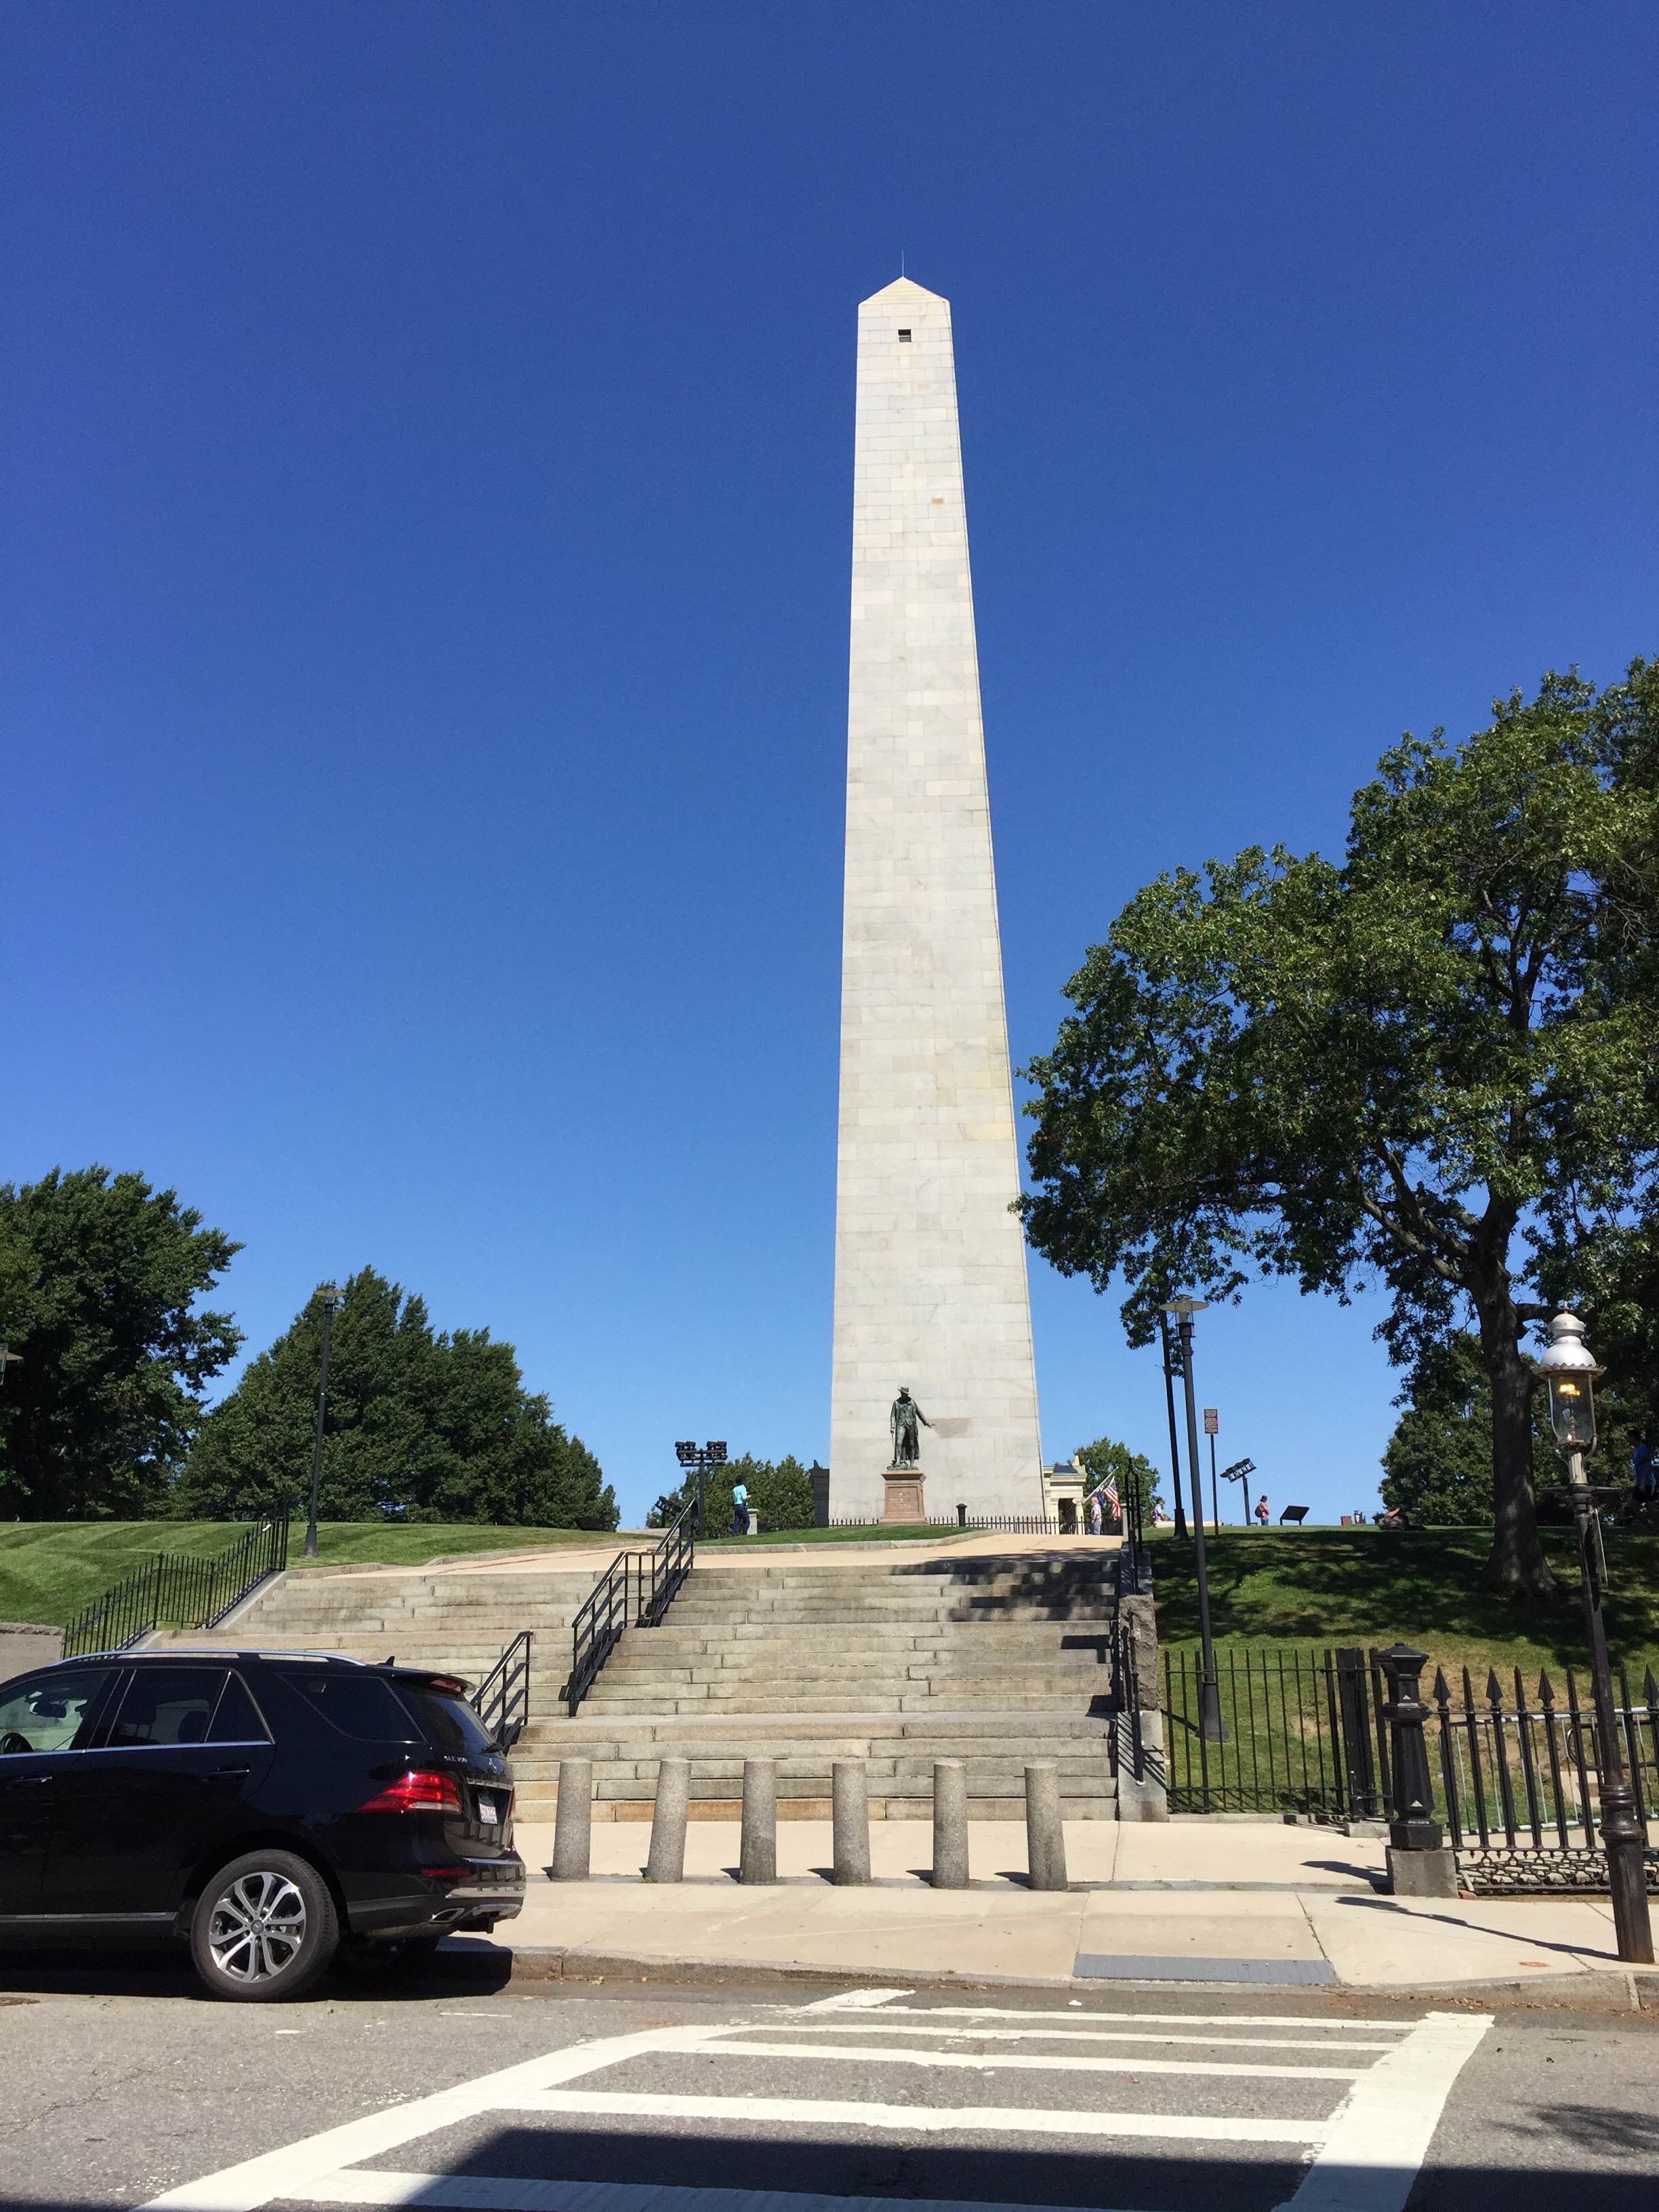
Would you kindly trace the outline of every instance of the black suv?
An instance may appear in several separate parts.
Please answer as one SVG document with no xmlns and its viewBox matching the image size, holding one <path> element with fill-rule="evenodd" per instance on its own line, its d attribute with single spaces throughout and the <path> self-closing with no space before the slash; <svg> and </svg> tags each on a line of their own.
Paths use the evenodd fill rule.
<svg viewBox="0 0 1659 2212">
<path fill-rule="evenodd" d="M 177 1651 L 70 1659 L 0 1685 L 0 1937 L 161 1935 L 188 1941 L 198 1974 L 216 1996 L 253 2001 L 299 1995 L 335 1961 L 372 1963 L 430 1950 L 448 1930 L 489 1929 L 521 1910 L 526 1872 L 512 1843 L 512 1794 L 503 1759 L 454 1677 L 300 1652 Z"/>
</svg>

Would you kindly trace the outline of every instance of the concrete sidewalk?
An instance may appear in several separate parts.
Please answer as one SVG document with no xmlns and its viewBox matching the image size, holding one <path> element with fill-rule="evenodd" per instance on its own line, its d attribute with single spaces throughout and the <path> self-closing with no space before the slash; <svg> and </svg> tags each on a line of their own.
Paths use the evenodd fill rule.
<svg viewBox="0 0 1659 2212">
<path fill-rule="evenodd" d="M 1038 1893 L 1024 1887 L 1024 1834 L 1018 1824 L 974 1823 L 970 1831 L 970 1890 L 933 1892 L 924 1879 L 932 1851 L 928 1823 L 893 1821 L 872 1826 L 872 1885 L 837 1889 L 823 1878 L 831 1856 L 827 1822 L 780 1824 L 776 1887 L 738 1886 L 737 1825 L 699 1822 L 689 1830 L 684 1883 L 657 1887 L 639 1880 L 649 1835 L 642 1823 L 595 1827 L 592 1881 L 565 1885 L 534 1880 L 522 1916 L 501 1933 L 531 1973 L 538 1955 L 679 1969 L 794 1971 L 857 1978 L 905 1976 L 1058 1983 L 1113 1980 L 1320 1984 L 1332 1988 L 1432 1991 L 1496 1984 L 1595 1989 L 1594 1978 L 1629 1976 L 1617 1958 L 1607 1898 L 1410 1900 L 1380 1893 L 1383 1844 L 1313 1827 L 1248 1822 L 1067 1823 L 1068 1892 Z M 518 1830 L 519 1847 L 535 1874 L 551 1859 L 551 1829 L 532 1825 Z M 1647 1969 L 1650 2001 L 1659 2005 L 1659 1976 Z M 1630 1998 L 1628 1984 L 1607 1985 L 1606 1996 Z"/>
</svg>

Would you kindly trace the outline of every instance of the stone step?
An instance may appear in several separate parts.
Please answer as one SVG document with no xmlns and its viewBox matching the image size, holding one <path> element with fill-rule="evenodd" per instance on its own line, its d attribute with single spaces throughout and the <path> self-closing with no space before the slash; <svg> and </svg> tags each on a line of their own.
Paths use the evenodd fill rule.
<svg viewBox="0 0 1659 2212">
<path fill-rule="evenodd" d="M 727 1711 L 695 1716 L 599 1720 L 584 1711 L 577 1718 L 532 1718 L 519 1741 L 524 1754 L 656 1757 L 667 1748 L 719 1755 L 730 1747 L 764 1745 L 790 1750 L 804 1744 L 939 1742 L 1073 1738 L 1089 1741 L 1104 1741 L 1106 1722 L 1072 1711 L 1034 1717 L 1024 1711 L 988 1711 L 969 1712 L 943 1709 L 921 1714 L 749 1715 Z"/>
</svg>

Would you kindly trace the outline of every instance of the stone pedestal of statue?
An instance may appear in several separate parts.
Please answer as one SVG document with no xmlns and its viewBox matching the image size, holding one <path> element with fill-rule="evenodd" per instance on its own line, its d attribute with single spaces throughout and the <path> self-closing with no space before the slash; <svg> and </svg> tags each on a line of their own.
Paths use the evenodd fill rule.
<svg viewBox="0 0 1659 2212">
<path fill-rule="evenodd" d="M 882 1518 L 883 1525 L 915 1525 L 926 1522 L 923 1471 L 917 1466 L 888 1469 L 884 1474 L 884 1495 Z"/>
</svg>

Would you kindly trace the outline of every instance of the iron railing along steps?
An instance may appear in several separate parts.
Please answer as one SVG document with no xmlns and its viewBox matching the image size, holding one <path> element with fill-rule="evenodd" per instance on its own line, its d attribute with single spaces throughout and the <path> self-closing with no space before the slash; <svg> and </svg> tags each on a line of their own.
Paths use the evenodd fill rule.
<svg viewBox="0 0 1659 2212">
<path fill-rule="evenodd" d="M 114 1586 L 65 1626 L 63 1655 L 72 1658 L 90 1652 L 124 1650 L 162 1628 L 208 1630 L 264 1583 L 283 1572 L 287 1560 L 289 1522 L 288 1506 L 279 1504 L 260 1516 L 239 1540 L 217 1555 L 156 1553 L 144 1566 Z"/>
</svg>

